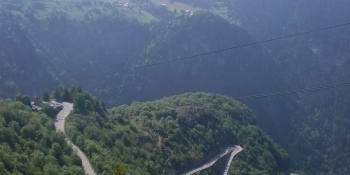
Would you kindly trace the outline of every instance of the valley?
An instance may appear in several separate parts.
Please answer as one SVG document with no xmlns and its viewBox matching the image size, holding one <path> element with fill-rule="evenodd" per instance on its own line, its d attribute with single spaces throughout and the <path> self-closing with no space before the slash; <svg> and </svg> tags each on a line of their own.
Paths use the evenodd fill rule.
<svg viewBox="0 0 350 175">
<path fill-rule="evenodd" d="M 5 106 L 12 105 L 19 111 L 27 111 L 20 104 L 28 105 L 29 96 L 42 93 L 46 89 L 51 99 L 60 99 L 74 104 L 72 114 L 79 117 L 67 117 L 66 134 L 87 156 L 97 174 L 112 173 L 115 161 L 124 167 L 127 173 L 158 174 L 162 172 L 182 173 L 203 163 L 219 152 L 219 144 L 203 147 L 201 137 L 182 128 L 187 125 L 192 127 L 193 121 L 210 109 L 223 108 L 221 101 L 215 101 L 216 96 L 205 95 L 211 102 L 199 104 L 193 101 L 179 105 L 175 102 L 165 102 L 162 107 L 159 100 L 166 97 L 197 98 L 190 93 L 206 92 L 231 97 L 238 97 L 346 83 L 350 81 L 350 39 L 349 26 L 338 27 L 307 34 L 205 55 L 199 55 L 208 52 L 349 22 L 350 2 L 325 0 L 321 2 L 277 0 L 256 1 L 218 0 L 136 0 L 123 1 L 101 0 L 71 0 L 67 1 L 45 0 L 27 1 L 0 1 L 0 96 Z M 254 171 L 264 174 L 293 172 L 299 174 L 349 174 L 348 164 L 350 155 L 350 145 L 349 88 L 344 87 L 319 91 L 293 94 L 240 101 L 250 108 L 256 119 L 246 122 L 236 121 L 229 126 L 215 126 L 221 133 L 230 134 L 244 149 L 232 161 L 228 174 L 240 174 Z M 262 138 L 249 141 L 249 146 L 243 144 L 244 136 L 238 137 L 236 122 L 255 131 L 244 133 L 255 138 L 253 133 L 260 128 L 287 153 L 281 157 L 283 151 L 272 151 L 273 143 L 265 140 L 265 133 Z M 66 153 L 53 155 L 58 162 L 48 161 L 53 170 L 63 172 L 63 166 L 79 165 L 64 144 L 60 142 L 60 149 L 65 149 Z M 7 145 L 23 144 L 3 136 L 0 140 L 0 146 L 5 155 L 22 154 L 24 150 L 8 149 Z M 35 164 L 23 159 L 22 164 L 31 168 L 30 172 L 49 172 L 45 164 Z M 219 174 L 225 163 L 219 159 L 211 168 L 201 171 L 201 174 Z M 5 134 L 12 130 L 8 113 L 4 111 L 0 115 Z M 12 162 L 1 159 L 7 173 L 24 172 L 11 166 Z M 15 134 L 22 139 L 30 139 L 38 145 L 41 139 L 24 134 L 17 129 Z M 41 112 L 49 118 L 54 111 L 46 110 L 25 114 L 36 115 Z M 178 123 L 176 114 L 189 117 L 185 123 Z M 25 127 L 28 121 L 21 119 L 16 120 L 21 128 Z M 49 157 L 50 151 L 44 151 L 35 157 Z M 172 127 L 181 129 L 171 133 L 166 122 L 170 122 Z M 46 143 L 42 150 L 51 150 L 53 145 Z M 51 133 L 51 124 L 47 124 L 45 131 Z M 177 146 L 170 139 L 182 140 Z M 34 127 L 36 131 L 43 130 L 31 125 L 25 129 Z M 214 132 L 200 135 L 215 136 Z M 198 56 L 187 59 L 180 59 L 198 54 Z M 174 146 L 179 152 L 170 152 Z M 261 147 L 272 149 L 264 152 Z M 146 66 L 141 69 L 132 69 L 140 66 Z M 33 146 L 29 149 L 33 151 L 38 148 Z M 264 159 L 252 160 L 260 156 Z M 231 117 L 237 114 L 228 112 Z M 43 126 L 47 122 L 40 121 Z M 59 150 L 56 143 L 54 149 Z M 258 152 L 253 146 L 259 147 Z M 201 128 L 194 128 L 201 132 Z"/>
</svg>

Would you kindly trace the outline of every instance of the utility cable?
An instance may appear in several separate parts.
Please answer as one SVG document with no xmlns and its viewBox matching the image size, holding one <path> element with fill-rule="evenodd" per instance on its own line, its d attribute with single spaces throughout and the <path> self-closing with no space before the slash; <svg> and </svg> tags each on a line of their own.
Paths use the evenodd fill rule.
<svg viewBox="0 0 350 175">
<path fill-rule="evenodd" d="M 337 84 L 325 86 L 314 87 L 302 89 L 298 89 L 285 91 L 275 92 L 263 94 L 253 95 L 249 96 L 237 97 L 234 99 L 240 100 L 244 100 L 260 98 L 275 96 L 287 95 L 288 94 L 300 93 L 314 91 L 318 91 L 322 90 L 333 89 L 345 87 L 349 87 L 350 85 L 350 83 L 344 83 L 340 84 Z"/>
<path fill-rule="evenodd" d="M 240 48 L 254 45 L 269 42 L 278 40 L 297 36 L 316 32 L 335 28 L 350 25 L 350 22 L 346 23 L 344 23 L 336 25 L 326 27 L 307 31 L 293 34 L 274 38 L 259 41 L 241 45 L 237 46 L 230 47 L 213 51 L 202 53 L 197 54 L 180 58 L 173 59 L 154 63 L 141 66 L 137 66 L 130 68 L 124 69 L 117 71 L 100 74 L 71 80 L 63 81 L 58 83 L 45 85 L 29 88 L 23 89 L 19 89 L 19 92 L 31 90 L 36 89 L 44 88 L 52 86 L 56 86 L 62 84 L 75 82 L 79 81 L 83 81 L 89 79 L 96 78 L 104 76 L 111 75 L 116 73 L 120 73 L 138 69 L 169 63 L 197 57 L 216 53 L 231 50 Z"/>
</svg>

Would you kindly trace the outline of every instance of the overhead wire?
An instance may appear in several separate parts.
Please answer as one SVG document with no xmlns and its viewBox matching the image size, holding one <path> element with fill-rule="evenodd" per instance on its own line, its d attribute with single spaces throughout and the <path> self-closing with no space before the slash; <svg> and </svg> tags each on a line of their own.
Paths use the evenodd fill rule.
<svg viewBox="0 0 350 175">
<path fill-rule="evenodd" d="M 240 100 L 244 100 L 260 98 L 268 97 L 285 95 L 290 94 L 308 92 L 313 91 L 317 91 L 331 89 L 341 88 L 345 87 L 349 87 L 350 85 L 350 81 L 349 83 L 345 83 L 329 85 L 325 86 L 313 87 L 301 89 L 297 89 L 284 91 L 268 93 L 255 95 L 238 97 L 234 97 L 235 99 Z"/>
<path fill-rule="evenodd" d="M 350 25 L 350 22 L 346 22 L 348 23 L 344 23 L 340 24 L 312 30 L 297 33 L 269 39 L 253 42 L 246 44 L 235 46 L 230 47 L 222 49 L 206 52 L 184 57 L 162 61 L 145 65 L 137 66 L 120 70 L 111 72 L 94 75 L 70 80 L 62 81 L 58 83 L 50 84 L 43 85 L 29 88 L 21 89 L 18 90 L 19 92 L 31 90 L 44 88 L 52 86 L 56 86 L 62 84 L 77 82 L 100 77 L 129 71 L 143 68 L 155 66 L 187 59 L 193 58 L 197 57 L 216 53 L 231 50 L 245 47 L 263 43 L 274 41 L 306 34 L 312 33 L 316 32 L 335 28 Z"/>
</svg>

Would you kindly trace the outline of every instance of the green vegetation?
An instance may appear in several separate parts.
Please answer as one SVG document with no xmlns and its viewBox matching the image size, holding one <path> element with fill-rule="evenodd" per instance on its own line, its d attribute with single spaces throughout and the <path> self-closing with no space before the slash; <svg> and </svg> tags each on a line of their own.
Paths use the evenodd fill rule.
<svg viewBox="0 0 350 175">
<path fill-rule="evenodd" d="M 113 170 L 113 175 L 125 175 L 126 174 L 125 171 L 125 167 L 124 169 L 123 165 L 121 165 L 118 161 L 117 159 L 115 162 L 115 164 Z"/>
<path fill-rule="evenodd" d="M 106 109 L 105 104 L 103 100 L 99 100 L 97 97 L 93 96 L 85 90 L 82 90 L 81 87 L 77 86 L 72 86 L 69 90 L 69 96 L 73 99 L 73 103 L 74 111 L 78 113 L 82 113 L 83 114 L 87 112 L 95 112 L 104 117 Z"/>
<path fill-rule="evenodd" d="M 30 99 L 31 98 L 27 95 L 22 95 L 18 94 L 17 96 L 16 94 L 15 101 L 18 101 L 31 108 L 32 107 Z"/>
<path fill-rule="evenodd" d="M 48 91 L 46 88 L 43 92 L 42 96 L 42 100 L 45 101 L 49 101 L 50 100 L 50 96 Z"/>
<path fill-rule="evenodd" d="M 60 132 L 56 132 L 53 120 L 44 113 L 42 112 L 32 112 L 30 108 L 18 102 L 7 101 L 0 99 L 0 174 L 5 175 L 15 174 L 18 175 L 22 174 L 25 175 L 44 174 L 57 175 L 84 175 L 84 171 L 81 167 L 81 161 L 79 157 L 73 153 L 73 150 L 68 146 L 64 140 L 65 136 Z"/>
<path fill-rule="evenodd" d="M 234 165 L 230 170 L 230 174 L 282 174 L 288 170 L 289 160 L 287 153 L 274 143 L 256 124 L 255 118 L 250 110 L 244 105 L 230 98 L 221 95 L 202 93 L 187 93 L 179 96 L 174 96 L 160 100 L 145 103 L 135 102 L 129 106 L 125 105 L 109 110 L 110 115 L 104 118 L 93 112 L 86 116 L 75 114 L 68 118 L 66 125 L 66 131 L 72 141 L 78 145 L 90 159 L 98 174 L 111 174 L 116 157 L 124 165 L 127 174 L 160 174 L 164 171 L 181 173 L 204 162 L 219 152 L 220 148 L 230 144 L 240 144 L 245 150 L 235 158 Z"/>
<path fill-rule="evenodd" d="M 276 98 L 254 102 L 247 102 L 256 112 L 260 125 L 264 130 L 287 150 L 291 157 L 293 169 L 304 171 L 308 174 L 350 174 L 349 164 L 350 142 L 346 141 L 350 136 L 350 121 L 348 115 L 350 111 L 349 105 L 350 101 L 349 97 L 350 89 L 344 89 L 301 94 L 297 96 L 285 96 L 272 102 Z M 266 86 L 281 87 L 285 89 L 295 89 L 321 86 L 345 82 L 349 82 L 350 72 L 350 54 L 349 50 L 350 44 L 349 25 L 325 31 L 262 44 L 266 51 L 278 64 L 267 63 L 271 68 L 281 68 L 281 72 L 272 74 L 270 76 L 264 75 L 262 79 L 279 79 L 276 74 L 283 75 L 282 80 L 277 80 L 281 83 L 286 81 L 285 85 L 272 85 L 268 83 L 261 86 L 254 91 Z M 244 28 L 258 40 L 262 40 L 300 32 L 348 22 L 350 5 L 349 1 L 336 2 L 328 0 L 320 2 L 296 0 L 297 1 L 279 0 L 256 1 L 252 0 L 239 1 L 235 0 L 211 0 L 205 1 L 175 0 L 168 6 L 175 6 L 179 3 L 203 8 L 212 9 L 217 5 L 225 7 L 226 13 L 222 16 Z M 254 81 L 245 77 L 253 71 L 246 71 L 239 76 Z M 252 70 L 255 64 L 250 64 L 248 70 Z M 231 93 L 229 90 L 223 94 Z M 195 3 L 203 3 L 202 6 Z M 258 94 L 258 91 L 250 94 Z M 268 90 L 270 92 L 279 90 Z M 171 46 L 176 47 L 177 43 Z M 255 60 L 260 59 L 259 55 Z M 252 85 L 242 87 L 252 87 Z M 263 107 L 267 103 L 271 104 Z M 168 33 L 176 33 L 172 31 Z"/>
<path fill-rule="evenodd" d="M 138 66 L 249 43 L 331 25 L 349 22 L 350 1 L 341 1 L 267 0 L 263 1 L 245 0 L 129 0 L 130 7 L 121 6 L 117 1 L 107 0 L 70 0 L 66 2 L 55 0 L 37 0 L 33 1 L 16 0 L 12 1 L 0 1 L 0 97 L 13 99 L 23 89 L 62 82 Z M 186 92 L 213 92 L 234 97 L 247 95 L 349 82 L 350 72 L 350 35 L 348 26 L 333 29 L 286 39 L 185 60 L 164 65 L 110 75 L 79 82 L 75 82 L 106 102 L 107 106 L 111 107 L 134 101 L 147 101 Z M 337 90 L 245 101 L 248 106 L 256 113 L 258 125 L 272 138 L 286 149 L 291 157 L 291 168 L 311 174 L 350 174 L 349 164 L 350 144 L 349 115 L 350 91 L 344 88 Z M 44 100 L 51 98 L 75 102 L 76 112 L 86 115 L 104 116 L 105 104 L 82 90 L 73 97 L 69 89 L 62 87 L 47 90 L 52 93 L 43 95 Z M 29 96 L 19 95 L 14 99 L 30 107 Z M 49 106 L 43 105 L 47 114 L 55 114 Z M 97 123 L 102 124 L 108 117 L 97 117 Z M 184 15 L 184 10 L 195 12 L 193 16 Z M 218 174 L 213 169 L 207 173 Z M 26 93 L 33 95 L 35 90 Z"/>
<path fill-rule="evenodd" d="M 69 89 L 63 86 L 58 86 L 52 93 L 51 98 L 57 100 L 68 102 L 72 102 L 73 103 L 74 111 L 77 113 L 85 114 L 91 112 L 95 112 L 102 116 L 106 115 L 105 114 L 106 108 L 105 104 L 103 100 L 99 100 L 97 97 L 93 96 L 85 90 L 84 90 L 79 86 L 73 86 L 69 88 Z"/>
<path fill-rule="evenodd" d="M 25 1 L 5 2 L 1 2 L 2 7 L 9 9 L 13 13 L 22 13 L 26 15 L 29 15 L 33 18 L 40 20 L 44 20 L 49 17 L 56 13 L 60 13 L 67 16 L 72 20 L 81 21 L 89 21 L 94 20 L 102 16 L 108 16 L 112 17 L 119 16 L 124 18 L 135 19 L 139 20 L 141 22 L 149 22 L 159 20 L 143 9 L 144 6 L 149 6 L 153 4 L 148 1 L 124 1 L 120 5 L 118 1 L 106 0 L 86 0 L 80 1 L 82 0 L 63 1 L 65 2 L 46 0 L 41 0 L 39 1 Z M 128 7 L 123 5 L 128 2 Z"/>
<path fill-rule="evenodd" d="M 63 108 L 55 108 L 51 106 L 51 105 L 47 103 L 43 103 L 41 107 L 43 112 L 47 114 L 48 116 L 53 117 L 59 113 L 59 111 Z"/>
<path fill-rule="evenodd" d="M 280 110 L 285 115 L 291 114 L 289 123 L 286 141 L 280 142 L 291 156 L 291 168 L 301 170 L 308 174 L 326 175 L 331 174 L 350 174 L 349 164 L 350 150 L 350 120 L 349 116 L 350 88 L 344 88 L 313 93 L 306 93 L 293 97 L 295 102 L 284 97 L 282 102 L 293 107 L 290 111 Z M 350 72 L 350 26 L 346 26 L 315 33 L 264 44 L 273 58 L 279 62 L 279 67 L 283 68 L 282 74 L 287 83 L 288 89 L 307 88 L 349 82 Z M 244 1 L 234 1 L 232 9 L 241 22 L 241 26 L 245 28 L 259 40 L 276 37 L 348 22 L 350 18 L 350 1 L 337 2 L 328 0 L 322 2 L 297 0 L 293 1 L 283 0 L 268 0 L 264 1 L 246 0 Z M 273 137 L 277 139 L 282 137 Z"/>
</svg>

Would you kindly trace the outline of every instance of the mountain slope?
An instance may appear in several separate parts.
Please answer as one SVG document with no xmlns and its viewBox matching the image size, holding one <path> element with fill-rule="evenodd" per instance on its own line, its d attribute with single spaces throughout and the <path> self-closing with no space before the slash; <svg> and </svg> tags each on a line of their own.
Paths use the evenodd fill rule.
<svg viewBox="0 0 350 175">
<path fill-rule="evenodd" d="M 134 9 L 121 7 L 110 1 L 89 1 L 57 2 L 47 1 L 43 3 L 20 1 L 0 2 L 0 96 L 6 98 L 12 98 L 22 89 L 51 84 L 66 80 L 122 70 L 126 68 L 179 58 L 190 55 L 252 42 L 256 40 L 272 38 L 349 21 L 349 2 L 327 0 L 320 2 L 298 0 L 294 1 L 283 0 L 253 1 L 212 0 L 200 1 L 178 0 L 168 2 L 181 2 L 158 7 L 148 1 L 134 0 Z M 224 52 L 129 72 L 111 75 L 74 83 L 81 85 L 106 101 L 109 107 L 125 103 L 130 104 L 133 100 L 146 101 L 182 93 L 199 91 L 214 92 L 235 97 L 254 94 L 348 82 L 350 77 L 349 26 L 302 36 Z M 245 102 L 256 114 L 258 123 L 272 138 L 286 148 L 291 155 L 292 167 L 313 174 L 349 174 L 348 161 L 350 144 L 347 140 L 349 136 L 349 90 L 344 88 L 330 91 L 270 98 Z M 213 12 L 221 14 L 225 19 L 208 13 L 198 12 L 191 16 L 183 15 L 181 11 L 167 12 L 166 9 L 175 7 L 181 9 L 209 9 Z M 140 17 L 149 19 L 158 18 L 147 24 L 141 22 Z M 21 93 L 33 94 L 39 89 Z M 228 20 L 240 26 L 231 25 Z M 162 4 L 159 0 L 153 1 Z"/>
<path fill-rule="evenodd" d="M 291 96 L 294 100 L 283 97 L 278 101 L 290 107 L 283 109 L 275 105 L 279 114 L 288 115 L 290 125 L 286 128 L 285 125 L 275 125 L 276 129 L 285 127 L 288 134 L 277 135 L 271 134 L 273 138 L 285 147 L 291 155 L 292 167 L 296 169 L 301 169 L 310 174 L 349 174 L 348 164 L 349 142 L 344 141 L 350 136 L 349 129 L 349 101 L 348 97 L 350 92 L 348 88 L 311 93 L 299 94 L 299 96 Z M 269 51 L 269 55 L 277 62 L 277 66 L 284 70 L 280 72 L 286 84 L 285 89 L 296 89 L 314 87 L 349 82 L 350 73 L 349 26 L 343 26 L 331 29 L 272 42 L 264 43 L 263 47 Z M 226 19 L 231 20 L 247 30 L 251 35 L 259 40 L 263 40 L 315 29 L 349 22 L 350 1 L 334 1 L 330 0 L 320 1 L 308 1 L 298 0 L 294 1 L 280 0 L 256 1 L 252 0 L 242 1 L 217 0 L 204 1 L 211 9 L 215 8 L 215 3 L 227 7 Z M 182 2 L 195 6 L 198 1 L 176 0 L 173 2 Z M 261 127 L 267 122 L 260 122 Z M 261 112 L 256 111 L 258 117 Z"/>
<path fill-rule="evenodd" d="M 291 156 L 293 168 L 299 168 L 310 174 L 349 174 L 348 162 L 350 143 L 346 141 L 350 134 L 349 125 L 350 121 L 349 110 L 349 88 L 338 89 L 304 94 L 295 99 L 299 102 L 293 107 L 296 113 L 292 117 L 287 149 Z M 340 27 L 275 42 L 263 44 L 266 48 L 270 50 L 275 60 L 279 62 L 284 69 L 283 73 L 287 84 L 293 89 L 329 85 L 333 84 L 346 83 L 350 81 L 350 40 L 349 25 Z M 285 35 L 349 22 L 350 10 L 350 1 L 303 1 L 271 0 L 257 3 L 249 1 L 234 1 L 236 14 L 240 20 L 243 27 L 256 37 L 263 39 Z"/>
<path fill-rule="evenodd" d="M 149 24 L 145 24 L 141 23 L 136 20 L 123 17 L 123 15 L 110 15 L 107 13 L 102 13 L 93 19 L 87 20 L 79 20 L 70 14 L 71 11 L 61 10 L 57 10 L 47 11 L 46 15 L 39 17 L 37 16 L 40 10 L 12 2 L 2 3 L 3 7 L 0 6 L 1 13 L 0 22 L 1 31 L 0 36 L 1 40 L 0 47 L 0 60 L 1 64 L 0 75 L 1 96 L 7 98 L 12 97 L 22 89 L 65 81 L 113 71 L 117 69 L 122 69 L 130 66 L 135 55 L 148 44 L 149 38 Z M 81 83 L 94 90 L 100 88 L 97 86 L 91 86 L 91 84 L 99 84 L 89 82 L 85 84 Z M 31 90 L 23 93 L 34 94 L 35 90 Z"/>
<path fill-rule="evenodd" d="M 221 147 L 230 144 L 240 144 L 244 149 L 234 161 L 235 166 L 230 169 L 231 174 L 239 173 L 248 174 L 283 174 L 288 171 L 289 160 L 287 153 L 274 143 L 256 124 L 255 118 L 250 110 L 244 105 L 230 98 L 221 95 L 202 93 L 187 93 L 182 95 L 169 97 L 164 99 L 146 103 L 135 102 L 129 106 L 125 105 L 111 109 L 106 121 L 95 122 L 97 115 L 93 113 L 87 116 L 74 115 L 68 119 L 66 130 L 70 137 L 90 158 L 98 173 L 110 173 L 115 157 L 124 163 L 128 174 L 163 174 L 180 173 L 197 166 L 209 159 L 219 151 Z M 224 167 L 217 167 L 216 172 Z"/>
<path fill-rule="evenodd" d="M 32 112 L 30 108 L 19 102 L 13 102 L 0 99 L 0 174 L 6 175 L 9 174 L 18 174 L 31 175 L 39 173 L 40 174 L 52 174 L 56 175 L 65 174 L 76 174 L 83 175 L 84 173 L 81 167 L 81 161 L 79 157 L 73 153 L 73 150 L 68 146 L 64 140 L 65 136 L 61 133 L 56 133 L 54 123 L 52 119 L 42 112 Z"/>
<path fill-rule="evenodd" d="M 129 103 L 133 100 L 145 101 L 170 95 L 180 94 L 186 92 L 196 92 L 200 91 L 220 93 L 232 97 L 279 91 L 286 87 L 281 76 L 281 72 L 278 65 L 260 45 L 254 45 L 248 47 L 240 48 L 212 54 L 176 61 L 162 65 L 143 68 L 126 75 L 122 84 L 116 84 L 112 87 L 105 84 L 108 88 L 113 88 L 118 89 L 118 102 Z M 247 32 L 243 29 L 231 24 L 222 18 L 207 12 L 202 12 L 189 17 L 181 16 L 152 28 L 152 32 L 156 34 L 149 46 L 135 62 L 134 66 L 137 66 L 181 58 L 198 53 L 202 53 L 219 49 L 231 47 L 254 42 L 254 38 Z M 281 103 L 282 99 L 277 98 L 272 98 L 267 101 L 247 101 L 248 106 L 253 109 L 257 115 L 258 122 L 268 134 L 275 135 L 274 138 L 284 138 L 283 136 L 287 135 L 285 128 L 288 128 L 289 118 L 288 114 L 282 114 L 281 110 L 288 110 L 287 103 Z M 289 99 L 283 99 L 289 103 Z M 114 79 L 109 79 L 111 83 Z"/>
</svg>

